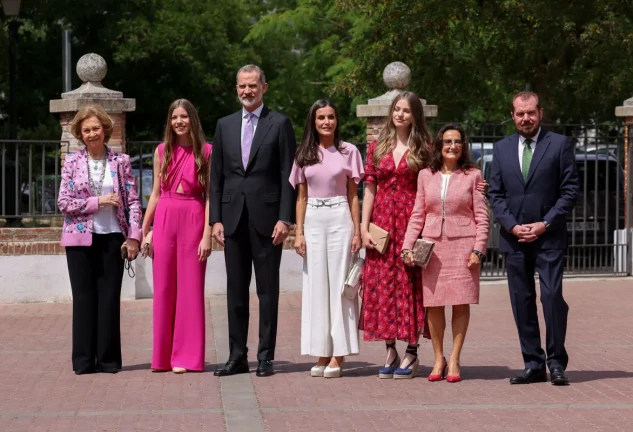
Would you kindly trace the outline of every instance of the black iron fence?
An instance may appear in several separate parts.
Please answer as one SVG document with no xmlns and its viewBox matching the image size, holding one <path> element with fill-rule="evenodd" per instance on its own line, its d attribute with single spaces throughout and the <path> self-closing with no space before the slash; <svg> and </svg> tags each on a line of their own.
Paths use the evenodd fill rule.
<svg viewBox="0 0 633 432">
<path fill-rule="evenodd" d="M 566 275 L 631 275 L 630 224 L 626 217 L 631 214 L 631 193 L 625 194 L 627 187 L 624 179 L 629 179 L 624 170 L 625 151 L 624 144 L 624 126 L 615 123 L 591 125 L 546 125 L 547 129 L 570 137 L 576 152 L 576 164 L 581 184 L 581 196 L 567 223 L 569 246 L 567 252 Z M 34 220 L 57 218 L 61 216 L 56 204 L 60 178 L 60 141 L 30 141 L 0 140 L 0 219 L 4 219 L 6 226 L 20 226 L 25 219 Z M 494 142 L 514 132 L 512 123 L 494 125 L 488 124 L 469 129 L 470 149 L 485 178 L 489 179 Z M 127 147 L 143 207 L 147 206 L 153 183 L 153 156 L 159 141 L 127 141 Z M 482 276 L 491 279 L 505 277 L 504 257 L 498 250 L 500 228 L 491 213 L 492 226 L 486 261 L 482 268 Z M 366 143 L 356 143 L 364 158 L 366 154 Z M 443 124 L 431 122 L 431 127 L 434 131 Z M 363 188 L 361 184 L 359 195 L 362 200 Z"/>
<path fill-rule="evenodd" d="M 625 153 L 624 142 L 624 125 L 618 123 L 606 124 L 564 124 L 542 125 L 546 129 L 569 137 L 575 149 L 575 159 L 581 187 L 580 197 L 567 222 L 568 234 L 568 245 L 565 275 L 610 275 L 619 276 L 631 274 L 630 234 L 631 226 L 626 220 L 627 210 L 631 208 L 630 194 L 625 195 L 627 177 L 624 168 Z M 484 178 L 489 180 L 494 143 L 516 131 L 512 121 L 501 124 L 485 124 L 470 128 L 466 125 L 472 155 L 482 171 Z M 499 252 L 499 226 L 491 212 L 491 231 L 489 239 L 487 258 L 482 268 L 482 277 L 488 279 L 505 278 L 505 266 L 503 254 Z M 355 143 L 365 158 L 367 143 Z M 445 123 L 429 123 L 433 133 Z"/>
<path fill-rule="evenodd" d="M 25 218 L 36 224 L 35 219 L 47 219 L 56 218 L 61 216 L 56 203 L 60 180 L 60 158 L 62 141 L 44 140 L 31 141 L 15 140 L 0 140 L 0 218 L 5 220 L 5 226 L 22 226 Z"/>
</svg>

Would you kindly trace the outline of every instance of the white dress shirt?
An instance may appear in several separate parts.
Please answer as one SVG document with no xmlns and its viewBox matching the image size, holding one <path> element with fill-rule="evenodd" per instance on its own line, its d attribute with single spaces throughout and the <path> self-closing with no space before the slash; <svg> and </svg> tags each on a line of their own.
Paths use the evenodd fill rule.
<svg viewBox="0 0 633 432">
<path fill-rule="evenodd" d="M 525 142 L 527 138 L 521 135 L 519 135 L 518 150 L 518 154 L 520 167 L 522 173 L 523 167 L 523 151 L 525 146 Z M 537 132 L 534 137 L 530 138 L 532 141 L 531 146 L 532 150 L 532 154 L 534 154 L 535 147 L 539 136 L 541 131 L 541 127 Z"/>
<path fill-rule="evenodd" d="M 264 106 L 264 103 L 252 112 L 253 116 L 254 115 L 251 121 L 253 124 L 253 139 L 255 134 L 258 124 L 259 119 Z M 241 135 L 242 142 L 244 137 L 244 132 L 245 126 L 249 112 L 244 108 L 242 108 L 242 112 Z M 288 226 L 292 225 L 291 223 L 286 221 L 281 221 Z"/>
<path fill-rule="evenodd" d="M 256 109 L 251 113 L 254 115 L 251 121 L 253 124 L 253 137 L 254 137 L 257 127 L 260 116 L 264 106 L 263 104 Z M 241 137 L 242 142 L 243 141 L 245 125 L 247 120 L 247 115 L 250 113 L 244 107 L 242 110 Z"/>
</svg>

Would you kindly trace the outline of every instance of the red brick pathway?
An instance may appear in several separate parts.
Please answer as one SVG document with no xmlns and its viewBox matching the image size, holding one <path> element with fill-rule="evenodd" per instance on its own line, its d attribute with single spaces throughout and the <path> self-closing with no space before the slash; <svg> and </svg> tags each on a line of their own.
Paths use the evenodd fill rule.
<svg viewBox="0 0 633 432">
<path fill-rule="evenodd" d="M 633 312 L 633 279 L 609 279 L 597 281 L 566 281 L 565 295 L 570 307 L 568 338 L 570 387 L 555 387 L 548 383 L 525 386 L 510 386 L 507 379 L 523 366 L 505 284 L 482 286 L 481 304 L 474 307 L 462 361 L 463 383 L 429 383 L 424 377 L 429 373 L 432 351 L 429 341 L 420 343 L 420 378 L 412 380 L 379 380 L 375 375 L 385 353 L 382 343 L 363 343 L 361 356 L 347 358 L 344 378 L 329 380 L 308 376 L 314 359 L 299 356 L 300 294 L 288 294 L 281 297 L 276 375 L 265 379 L 249 376 L 216 379 L 210 372 L 226 357 L 226 328 L 223 297 L 207 298 L 207 372 L 181 375 L 148 372 L 151 355 L 151 301 L 124 302 L 122 310 L 124 370 L 116 375 L 99 374 L 75 377 L 70 366 L 70 304 L 0 305 L 0 431 L 241 431 L 401 431 L 633 431 L 633 333 L 631 325 Z M 250 357 L 253 367 L 257 343 L 257 303 L 254 297 L 251 307 Z M 450 331 L 447 335 L 447 348 L 450 353 Z"/>
</svg>

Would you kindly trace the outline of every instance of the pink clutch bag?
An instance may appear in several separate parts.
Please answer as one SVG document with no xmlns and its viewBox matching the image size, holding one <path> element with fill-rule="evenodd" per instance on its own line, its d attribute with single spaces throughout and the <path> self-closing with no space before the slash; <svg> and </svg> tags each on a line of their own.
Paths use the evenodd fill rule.
<svg viewBox="0 0 633 432">
<path fill-rule="evenodd" d="M 413 263 L 417 266 L 424 268 L 427 266 L 434 248 L 434 243 L 430 241 L 422 239 L 417 239 L 413 247 L 412 252 Z"/>
</svg>

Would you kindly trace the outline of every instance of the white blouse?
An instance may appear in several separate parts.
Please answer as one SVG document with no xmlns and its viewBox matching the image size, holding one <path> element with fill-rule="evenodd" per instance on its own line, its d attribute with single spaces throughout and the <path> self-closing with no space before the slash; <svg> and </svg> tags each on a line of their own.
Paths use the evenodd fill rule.
<svg viewBox="0 0 633 432">
<path fill-rule="evenodd" d="M 441 173 L 442 179 L 441 191 L 442 209 L 442 222 L 444 222 L 445 218 L 445 204 L 446 194 L 448 186 L 451 176 L 451 174 L 447 174 Z M 445 223 L 443 227 L 443 228 L 445 232 Z"/>
<path fill-rule="evenodd" d="M 101 207 L 94 215 L 93 220 L 94 227 L 93 232 L 96 234 L 120 233 L 121 231 L 116 213 L 117 209 L 115 206 L 108 206 L 110 205 Z M 93 160 L 90 160 L 91 166 L 91 170 L 90 171 L 93 183 L 96 185 L 100 180 L 101 174 L 103 169 L 107 170 L 105 174 L 101 194 L 102 196 L 114 192 L 113 181 L 109 166 L 105 163 L 99 162 L 95 165 Z M 96 169 L 92 168 L 96 166 Z"/>
</svg>

